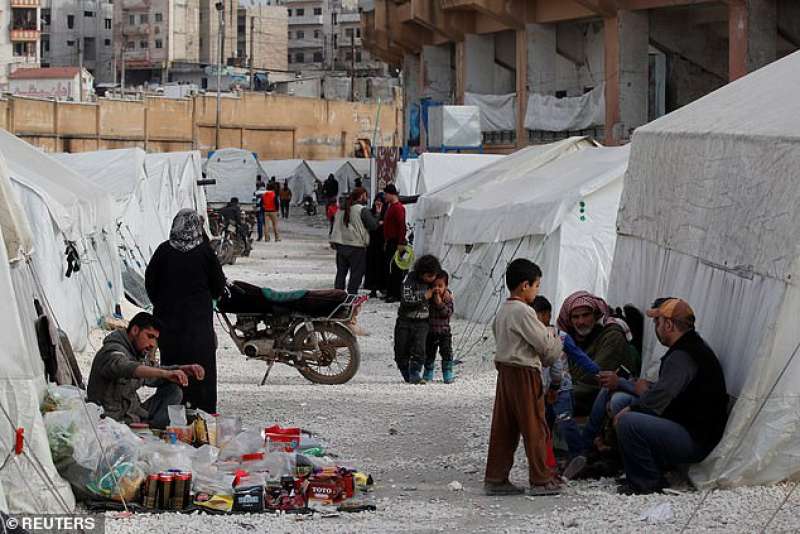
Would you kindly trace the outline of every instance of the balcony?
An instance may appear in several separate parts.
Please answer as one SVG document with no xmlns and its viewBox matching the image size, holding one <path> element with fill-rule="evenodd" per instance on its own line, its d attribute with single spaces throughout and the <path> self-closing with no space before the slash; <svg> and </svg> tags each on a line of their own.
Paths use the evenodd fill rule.
<svg viewBox="0 0 800 534">
<path fill-rule="evenodd" d="M 37 0 L 10 0 L 10 7 L 15 8 L 34 8 L 39 7 L 41 1 Z"/>
<path fill-rule="evenodd" d="M 13 42 L 25 42 L 38 41 L 40 37 L 40 31 L 33 29 L 10 29 L 10 40 Z"/>
<path fill-rule="evenodd" d="M 288 39 L 288 48 L 323 48 L 324 42 L 322 38 L 305 38 L 301 39 Z"/>
<path fill-rule="evenodd" d="M 339 24 L 347 24 L 360 23 L 361 19 L 361 14 L 357 13 L 338 13 L 337 19 Z"/>
<path fill-rule="evenodd" d="M 288 23 L 290 26 L 301 25 L 323 25 L 323 15 L 308 15 L 306 16 L 294 16 L 288 18 Z"/>
<path fill-rule="evenodd" d="M 143 23 L 131 25 L 125 24 L 123 34 L 127 36 L 144 35 L 150 35 L 150 23 Z"/>
</svg>

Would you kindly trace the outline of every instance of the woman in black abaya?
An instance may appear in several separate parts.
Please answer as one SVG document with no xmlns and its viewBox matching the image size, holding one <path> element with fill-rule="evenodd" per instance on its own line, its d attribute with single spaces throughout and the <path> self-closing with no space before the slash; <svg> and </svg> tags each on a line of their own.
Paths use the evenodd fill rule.
<svg viewBox="0 0 800 534">
<path fill-rule="evenodd" d="M 217 412 L 216 338 L 213 325 L 213 307 L 212 300 L 220 297 L 224 291 L 225 279 L 221 266 L 205 235 L 201 216 L 194 210 L 184 209 L 179 211 L 174 219 L 169 239 L 158 247 L 146 270 L 145 283 L 148 295 L 154 306 L 153 315 L 163 323 L 159 341 L 162 366 L 196 363 L 202 365 L 205 371 L 205 378 L 201 382 L 190 378 L 189 384 L 184 390 L 183 404 L 212 413 Z"/>
</svg>

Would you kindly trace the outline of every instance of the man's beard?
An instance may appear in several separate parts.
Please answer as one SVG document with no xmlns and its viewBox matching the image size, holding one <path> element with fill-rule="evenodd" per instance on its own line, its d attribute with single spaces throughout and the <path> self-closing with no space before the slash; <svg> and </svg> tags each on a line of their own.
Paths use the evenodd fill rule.
<svg viewBox="0 0 800 534">
<path fill-rule="evenodd" d="M 576 334 L 581 337 L 586 337 L 590 335 L 593 329 L 593 327 L 588 327 L 580 328 L 576 327 L 575 330 L 576 330 Z"/>
</svg>

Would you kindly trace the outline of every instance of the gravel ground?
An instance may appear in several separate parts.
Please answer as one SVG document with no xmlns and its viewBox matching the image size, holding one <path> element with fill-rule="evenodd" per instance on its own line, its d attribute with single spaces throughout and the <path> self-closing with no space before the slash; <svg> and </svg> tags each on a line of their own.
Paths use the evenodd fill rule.
<svg viewBox="0 0 800 534">
<path fill-rule="evenodd" d="M 299 426 L 320 434 L 344 464 L 357 467 L 376 478 L 376 490 L 369 498 L 379 508 L 376 513 L 346 514 L 337 517 L 252 515 L 223 516 L 162 514 L 157 516 L 141 515 L 125 519 L 109 513 L 108 533 L 159 532 L 469 532 L 485 530 L 508 532 L 679 532 L 704 498 L 686 532 L 760 532 L 773 514 L 767 532 L 795 532 L 800 530 L 800 520 L 796 519 L 800 495 L 792 493 L 778 514 L 774 513 L 792 489 L 790 484 L 703 493 L 626 497 L 615 495 L 613 480 L 573 482 L 563 496 L 490 498 L 480 494 L 495 380 L 490 362 L 493 347 L 484 327 L 457 320 L 453 323 L 457 356 L 465 357 L 455 384 L 444 385 L 438 372 L 435 383 L 417 387 L 403 384 L 394 366 L 391 341 L 396 307 L 376 300 L 366 303 L 358 322 L 370 335 L 360 338 L 362 361 L 360 371 L 350 383 L 342 386 L 315 386 L 286 366 L 275 366 L 266 386 L 259 386 L 265 364 L 246 361 L 220 327 L 218 361 L 220 412 L 240 415 L 246 426 L 257 427 L 272 421 Z M 334 274 L 334 257 L 326 242 L 327 222 L 298 215 L 283 227 L 283 242 L 257 243 L 253 255 L 225 268 L 229 279 L 238 279 L 279 289 L 331 287 Z M 654 523 L 642 520 L 642 513 L 663 502 L 670 506 L 673 518 Z M 525 463 L 520 451 L 512 477 L 518 484 L 526 483 Z M 464 486 L 459 492 L 447 488 L 455 480 Z M 89 357 L 80 359 L 88 377 Z M 92 340 L 99 345 L 99 334 Z"/>
</svg>

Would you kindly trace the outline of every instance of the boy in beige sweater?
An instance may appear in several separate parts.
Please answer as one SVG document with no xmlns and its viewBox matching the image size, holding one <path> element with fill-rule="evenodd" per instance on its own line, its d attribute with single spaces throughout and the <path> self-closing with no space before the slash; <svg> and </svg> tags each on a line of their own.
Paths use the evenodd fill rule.
<svg viewBox="0 0 800 534">
<path fill-rule="evenodd" d="M 538 294 L 542 273 L 537 265 L 527 259 L 516 259 L 510 263 L 506 271 L 506 284 L 511 294 L 499 311 L 493 324 L 493 331 L 496 341 L 495 363 L 498 374 L 484 486 L 487 495 L 509 495 L 523 493 L 523 489 L 512 484 L 508 479 L 520 437 L 522 435 L 529 467 L 530 495 L 554 495 L 559 493 L 559 485 L 546 465 L 548 429 L 546 421 L 541 371 L 543 365 L 550 366 L 561 356 L 563 343 L 555 333 L 540 322 L 530 305 Z"/>
</svg>

